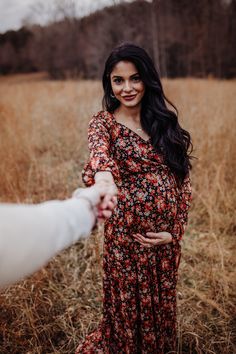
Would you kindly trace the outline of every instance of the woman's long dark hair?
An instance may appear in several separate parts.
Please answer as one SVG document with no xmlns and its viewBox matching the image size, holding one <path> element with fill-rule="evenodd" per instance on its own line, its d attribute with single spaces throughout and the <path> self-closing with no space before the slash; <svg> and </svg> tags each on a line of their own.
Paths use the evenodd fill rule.
<svg viewBox="0 0 236 354">
<path fill-rule="evenodd" d="M 111 84 L 110 75 L 115 65 L 121 61 L 130 61 L 135 65 L 145 86 L 145 93 L 142 100 L 141 117 L 141 125 L 145 132 L 150 136 L 152 145 L 157 151 L 163 155 L 164 160 L 176 177 L 178 184 L 182 183 L 192 167 L 190 160 L 190 155 L 193 149 L 190 134 L 179 125 L 178 118 L 178 113 L 176 108 L 165 96 L 159 76 L 152 60 L 144 49 L 131 43 L 124 43 L 113 50 L 107 60 L 105 66 L 103 77 L 103 85 L 104 91 L 103 104 L 103 108 L 112 113 L 119 107 L 120 103 L 113 95 Z M 167 103 L 175 109 L 173 110 L 168 109 Z"/>
</svg>

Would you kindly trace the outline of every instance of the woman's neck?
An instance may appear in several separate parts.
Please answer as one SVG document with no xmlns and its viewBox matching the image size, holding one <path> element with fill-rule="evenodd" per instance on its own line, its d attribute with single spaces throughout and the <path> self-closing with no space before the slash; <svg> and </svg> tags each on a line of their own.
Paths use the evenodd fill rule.
<svg viewBox="0 0 236 354">
<path fill-rule="evenodd" d="M 115 116 L 119 118 L 120 120 L 131 121 L 137 124 L 141 123 L 140 122 L 141 106 L 131 107 L 120 106 L 115 112 Z"/>
</svg>

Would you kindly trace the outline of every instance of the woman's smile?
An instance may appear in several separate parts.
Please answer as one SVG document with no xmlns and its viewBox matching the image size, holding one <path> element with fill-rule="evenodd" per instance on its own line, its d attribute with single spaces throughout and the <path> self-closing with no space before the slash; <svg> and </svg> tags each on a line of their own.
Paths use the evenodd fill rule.
<svg viewBox="0 0 236 354">
<path fill-rule="evenodd" d="M 126 61 L 119 61 L 115 66 L 110 76 L 112 91 L 115 97 L 120 103 L 122 107 L 122 105 L 128 108 L 136 107 L 140 105 L 145 92 L 145 86 L 142 80 L 136 67 L 132 62 Z"/>
<path fill-rule="evenodd" d="M 136 94 L 132 95 L 121 96 L 127 101 L 132 101 L 136 96 Z"/>
</svg>

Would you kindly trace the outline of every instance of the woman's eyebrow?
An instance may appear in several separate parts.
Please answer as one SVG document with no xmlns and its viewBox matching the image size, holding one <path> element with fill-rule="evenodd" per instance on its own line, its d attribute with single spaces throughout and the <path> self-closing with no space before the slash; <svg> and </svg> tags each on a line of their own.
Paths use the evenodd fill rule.
<svg viewBox="0 0 236 354">
<path fill-rule="evenodd" d="M 112 78 L 122 78 L 122 76 L 118 75 L 112 75 Z M 129 76 L 132 77 L 139 75 L 139 73 L 137 72 Z"/>
</svg>

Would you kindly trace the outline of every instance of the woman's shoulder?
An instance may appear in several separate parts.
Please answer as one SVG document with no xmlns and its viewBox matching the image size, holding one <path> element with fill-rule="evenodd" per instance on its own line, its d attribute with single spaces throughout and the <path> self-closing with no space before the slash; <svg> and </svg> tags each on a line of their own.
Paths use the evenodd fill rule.
<svg viewBox="0 0 236 354">
<path fill-rule="evenodd" d="M 92 116 L 95 117 L 102 119 L 106 118 L 107 119 L 112 119 L 112 113 L 109 112 L 105 110 L 101 110 L 99 111 Z"/>
<path fill-rule="evenodd" d="M 110 112 L 103 110 L 100 111 L 93 115 L 92 120 L 93 121 L 99 122 L 106 126 L 108 128 L 114 123 L 113 121 L 112 114 Z"/>
</svg>

